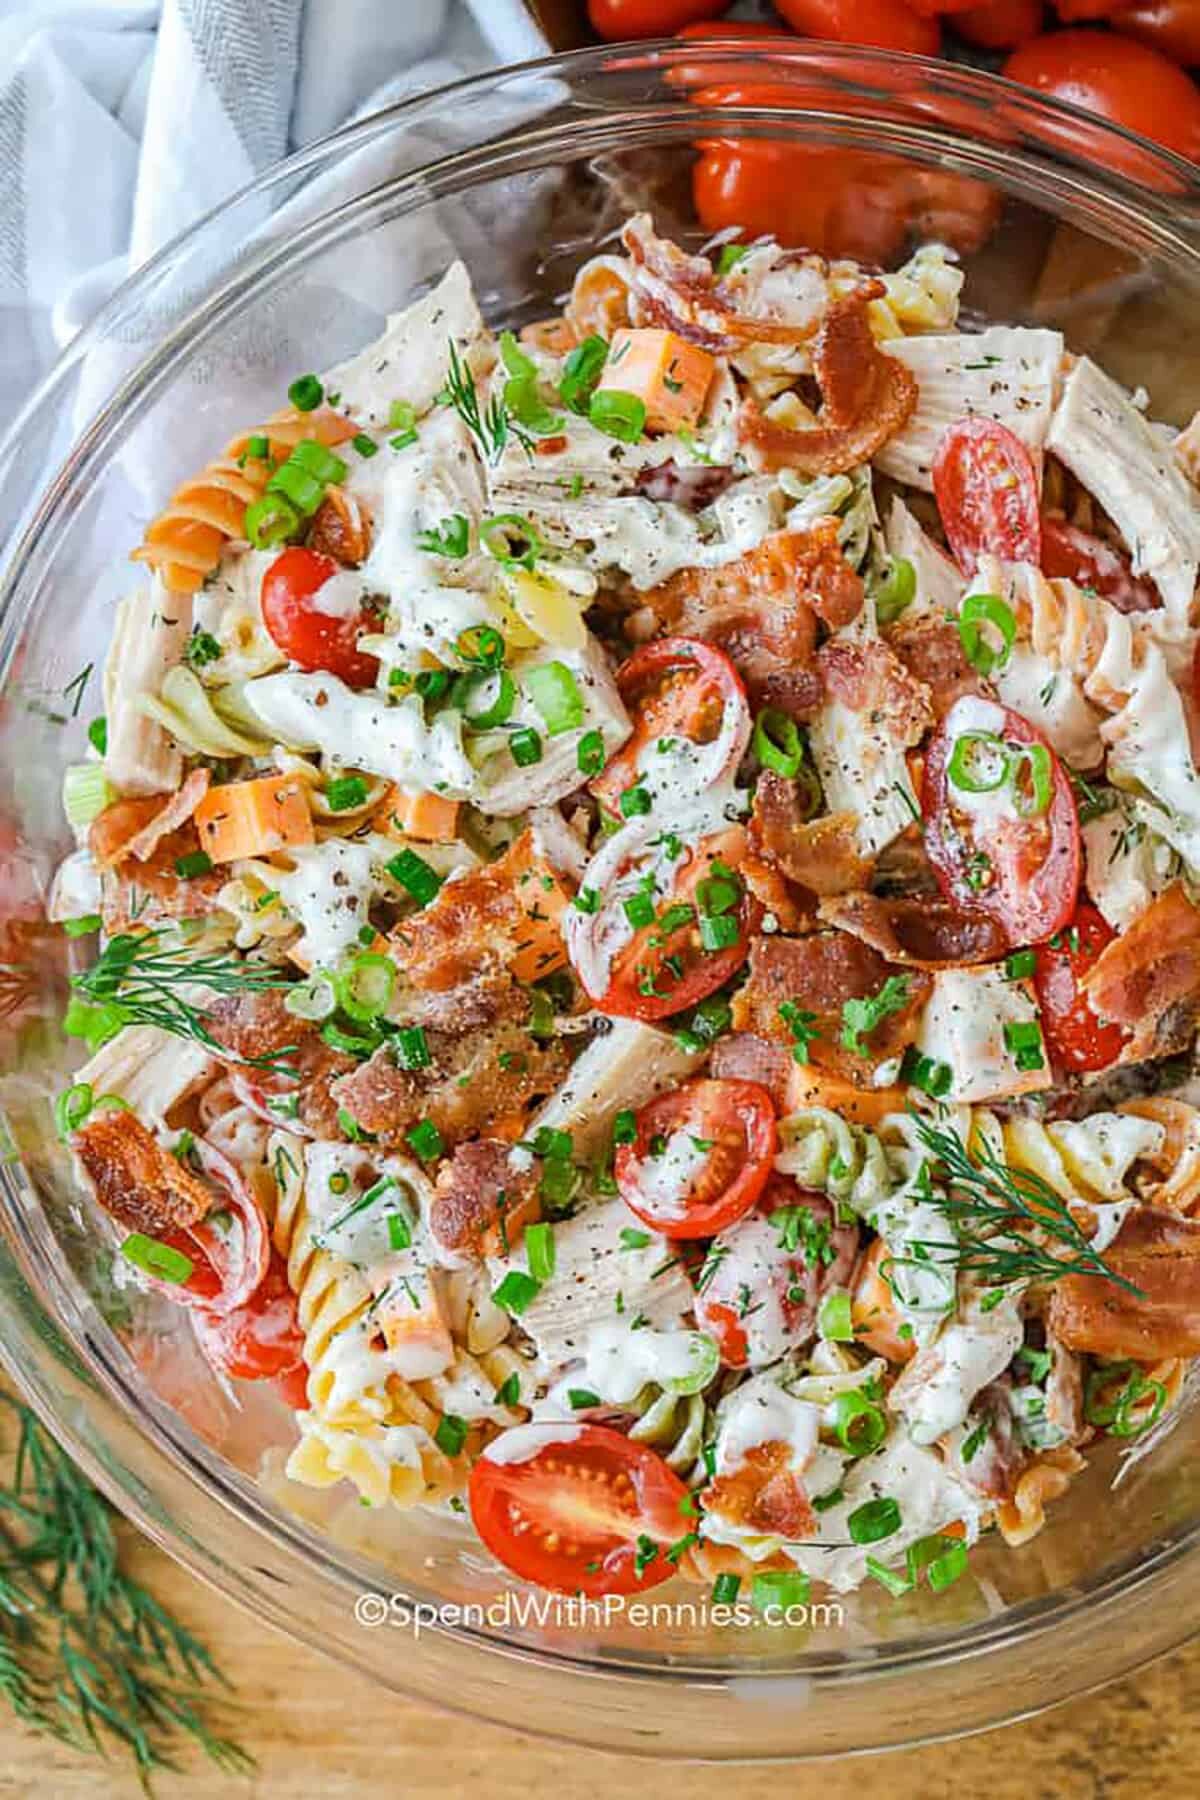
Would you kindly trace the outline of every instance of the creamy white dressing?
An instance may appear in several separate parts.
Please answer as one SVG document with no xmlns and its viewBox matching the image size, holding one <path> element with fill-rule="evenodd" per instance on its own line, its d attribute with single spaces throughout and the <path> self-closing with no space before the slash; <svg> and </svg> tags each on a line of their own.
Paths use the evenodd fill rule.
<svg viewBox="0 0 1200 1800">
<path fill-rule="evenodd" d="M 330 838 L 312 845 L 295 847 L 288 854 L 294 866 L 290 869 L 271 867 L 270 879 L 285 905 L 303 927 L 302 953 L 313 966 L 329 966 L 357 943 L 360 930 L 367 924 L 370 899 L 376 887 L 376 854 L 369 842 Z"/>
<path fill-rule="evenodd" d="M 901 1377 L 889 1401 L 904 1414 L 912 1442 L 928 1446 L 965 1421 L 976 1395 L 1007 1368 L 1024 1340 L 1023 1324 L 1017 1303 L 1011 1297 L 988 1313 L 947 1323 L 934 1341 Z"/>
<path fill-rule="evenodd" d="M 557 1425 L 533 1424 L 519 1425 L 501 1433 L 484 1448 L 482 1456 L 489 1461 L 507 1466 L 533 1460 L 542 1450 L 555 1446 L 573 1443 L 581 1436 L 583 1426 L 564 1422 Z"/>
<path fill-rule="evenodd" d="M 1094 769 L 1102 760 L 1104 748 L 1099 729 L 1104 715 L 1089 703 L 1075 680 L 1052 661 L 1023 643 L 1013 645 L 1008 662 L 991 677 L 1002 702 L 1042 732 L 1057 754 L 1079 770 Z"/>
<path fill-rule="evenodd" d="M 770 1442 L 783 1442 L 790 1447 L 792 1469 L 798 1473 L 806 1470 L 817 1450 L 823 1410 L 810 1401 L 798 1399 L 784 1389 L 770 1372 L 750 1378 L 723 1403 L 718 1416 L 715 1455 L 716 1472 L 720 1476 L 736 1473 L 751 1450 Z"/>
<path fill-rule="evenodd" d="M 666 1227 L 686 1217 L 688 1200 L 697 1177 L 710 1161 L 710 1149 L 699 1142 L 695 1134 L 685 1129 L 677 1129 L 671 1133 L 661 1154 L 645 1154 L 637 1163 L 636 1181 L 640 1208 Z"/>
<path fill-rule="evenodd" d="M 467 798 L 479 790 L 479 778 L 462 747 L 460 715 L 448 708 L 438 714 L 431 725 L 426 725 L 420 699 L 414 694 L 392 704 L 375 692 L 356 692 L 331 674 L 288 671 L 248 682 L 243 691 L 246 704 L 278 742 L 295 749 L 315 750 L 339 763 L 390 779 L 402 787 L 433 790 L 452 798 Z"/>
<path fill-rule="evenodd" d="M 621 1405 L 633 1402 L 646 1385 L 691 1387 L 699 1375 L 716 1367 L 716 1346 L 702 1333 L 686 1330 L 659 1330 L 646 1326 L 634 1327 L 626 1317 L 597 1322 L 590 1330 L 581 1369 L 570 1372 L 559 1385 L 554 1397 L 570 1406 L 567 1389 L 592 1391 L 604 1405 Z"/>
<path fill-rule="evenodd" d="M 874 1209 L 870 1221 L 887 1248 L 886 1269 L 893 1302 L 917 1347 L 928 1343 L 954 1308 L 957 1290 L 958 1243 L 944 1213 L 933 1201 L 921 1198 L 914 1177 Z"/>
<path fill-rule="evenodd" d="M 1038 1023 L 1039 1013 L 1027 982 L 1007 979 L 1002 964 L 936 971 L 932 991 L 922 1013 L 915 1042 L 917 1051 L 951 1068 L 952 1080 L 946 1097 L 960 1104 L 977 1104 L 1047 1087 L 1050 1077 L 1044 1053 L 1040 1066 L 1022 1070 L 1006 1040 L 1006 1029 Z"/>
<path fill-rule="evenodd" d="M 815 1326 L 806 1307 L 789 1307 L 786 1294 L 795 1279 L 786 1253 L 781 1249 L 779 1229 L 766 1214 L 752 1212 L 720 1234 L 710 1255 L 719 1259 L 704 1287 L 704 1305 L 719 1304 L 728 1308 L 745 1340 L 747 1365 L 758 1370 L 778 1361 L 790 1349 L 799 1348 L 814 1335 Z"/>
</svg>

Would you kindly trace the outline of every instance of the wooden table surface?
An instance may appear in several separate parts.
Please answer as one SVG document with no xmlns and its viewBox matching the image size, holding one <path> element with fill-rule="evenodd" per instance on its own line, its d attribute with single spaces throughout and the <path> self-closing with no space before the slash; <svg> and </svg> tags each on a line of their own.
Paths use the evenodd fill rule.
<svg viewBox="0 0 1200 1800">
<path fill-rule="evenodd" d="M 1127 1681 L 1029 1722 L 947 1745 L 825 1764 L 732 1769 L 639 1763 L 558 1746 L 391 1699 L 359 1678 L 261 1625 L 185 1573 L 155 1548 L 126 1531 L 131 1570 L 205 1639 L 237 1689 L 239 1710 L 229 1709 L 221 1721 L 257 1756 L 260 1771 L 248 1779 L 225 1776 L 188 1754 L 183 1773 L 156 1782 L 159 1800 L 354 1800 L 369 1795 L 453 1800 L 469 1791 L 475 1799 L 603 1800 L 648 1781 L 660 1792 L 686 1784 L 687 1800 L 725 1800 L 734 1781 L 738 1799 L 860 1800 L 865 1784 L 892 1800 L 975 1800 L 1143 1800 L 1195 1800 L 1200 1787 L 1200 1641 Z M 53 1800 L 135 1800 L 140 1791 L 135 1777 L 115 1761 L 106 1765 L 33 1737 L 0 1712 L 0 1800 L 46 1793 Z"/>
</svg>

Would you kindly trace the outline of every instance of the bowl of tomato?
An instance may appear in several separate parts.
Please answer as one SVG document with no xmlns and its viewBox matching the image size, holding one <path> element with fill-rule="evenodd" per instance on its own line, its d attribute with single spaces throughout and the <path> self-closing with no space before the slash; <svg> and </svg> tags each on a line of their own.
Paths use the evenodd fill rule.
<svg viewBox="0 0 1200 1800">
<path fill-rule="evenodd" d="M 1171 1647 L 1200 1626 L 1200 1482 L 1194 1414 L 1117 1473 L 1111 1442 L 1024 1550 L 974 1549 L 971 1577 L 917 1584 L 899 1595 L 878 1584 L 778 1619 L 735 1605 L 716 1558 L 707 1588 L 686 1588 L 654 1545 L 687 1516 L 688 1490 L 669 1463 L 670 1438 L 588 1422 L 568 1440 L 533 1419 L 521 1455 L 478 1459 L 459 1506 L 364 1505 L 336 1469 L 323 1487 L 288 1478 L 295 1401 L 278 1387 L 298 1370 L 286 1265 L 262 1243 L 258 1312 L 231 1322 L 198 1290 L 197 1330 L 148 1285 L 131 1290 L 82 1224 L 81 1191 L 51 1102 L 74 1066 L 56 1024 L 83 968 L 77 939 L 47 918 L 48 877 L 66 851 L 56 795 L 102 703 L 88 683 L 130 576 L 114 546 L 249 416 L 269 420 L 298 370 L 336 365 L 462 258 L 496 330 L 536 326 L 620 221 L 643 209 L 685 250 L 737 248 L 770 231 L 788 252 L 891 268 L 934 242 L 966 273 L 972 329 L 1016 323 L 1061 331 L 1178 427 L 1200 403 L 1200 364 L 1189 349 L 1200 290 L 1200 256 L 1186 227 L 1200 199 L 1194 164 L 991 74 L 925 60 L 927 28 L 893 51 L 748 34 L 594 48 L 483 76 L 368 118 L 265 175 L 137 274 L 79 337 L 0 446 L 0 528 L 10 541 L 1 597 L 5 945 L 15 1003 L 0 1016 L 0 1098 L 9 1134 L 0 1168 L 4 1365 L 80 1462 L 135 1521 L 232 1598 L 397 1691 L 606 1749 L 736 1759 L 840 1754 L 977 1729 L 1081 1693 Z M 843 1219 L 798 1206 L 796 1179 L 775 1169 L 778 1121 L 761 1080 L 748 1074 L 638 1094 L 610 1170 L 634 1246 L 664 1223 L 644 1174 L 657 1141 L 691 1136 L 708 1160 L 689 1217 L 671 1230 L 671 1259 L 699 1290 L 705 1241 L 761 1238 L 778 1251 L 756 1303 L 718 1273 L 697 1298 L 727 1376 L 770 1334 L 822 1310 L 854 1260 Z M 1012 881 L 994 885 L 978 929 L 1024 946 L 1056 1064 L 1083 1082 L 1119 1059 L 1123 1039 L 1091 1013 L 1083 987 L 1110 940 L 1098 912 L 1062 903 L 1077 884 L 1079 794 L 1016 715 L 994 706 L 996 742 L 1034 781 L 1039 835 L 1012 848 Z M 631 919 L 622 954 L 589 962 L 589 918 L 577 908 L 578 965 L 616 1043 L 624 1026 L 673 1029 L 695 1048 L 775 904 L 728 871 L 746 851 L 735 819 L 719 822 L 681 861 L 676 888 L 683 911 L 707 894 L 711 944 Z M 598 843 L 618 845 L 643 754 L 661 739 L 697 737 L 717 779 L 733 778 L 749 743 L 723 724 L 745 701 L 729 656 L 685 636 L 660 637 L 629 655 L 613 689 L 640 724 L 624 750 L 589 774 L 579 801 Z M 303 681 L 322 670 L 356 693 L 378 677 L 370 607 L 317 605 L 336 546 L 332 537 L 264 557 L 262 620 Z M 960 562 L 1032 528 L 1024 462 L 1002 435 L 966 428 L 931 471 Z M 934 732 L 915 780 L 929 824 L 929 933 L 971 881 L 960 838 L 937 824 L 955 751 Z M 1137 603 L 1132 573 L 1078 520 L 1060 519 L 1040 547 L 1044 567 Z M 465 685 L 482 718 L 503 705 L 504 683 L 483 657 Z M 264 1067 L 237 1074 L 238 1105 L 269 1115 L 277 1090 Z M 755 753 L 788 764 L 787 719 L 767 726 Z M 847 1442 L 876 1428 L 870 1407 L 842 1409 Z M 501 546 L 517 588 L 529 572 L 511 536 Z M 253 441 L 227 460 L 226 480 L 244 481 Z M 858 1291 L 882 1296 L 887 1280 L 870 1266 Z M 555 1527 L 568 1482 L 572 1536 Z M 218 1287 L 224 1250 L 214 1237 L 208 1262 Z M 687 1401 L 714 1369 L 682 1377 Z M 414 1390 L 413 1417 L 437 1418 Z"/>
</svg>

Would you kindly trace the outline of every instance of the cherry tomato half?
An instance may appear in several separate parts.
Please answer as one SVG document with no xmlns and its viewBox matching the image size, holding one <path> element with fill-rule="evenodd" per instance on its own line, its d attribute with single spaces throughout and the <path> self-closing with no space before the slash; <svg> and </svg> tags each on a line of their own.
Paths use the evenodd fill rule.
<svg viewBox="0 0 1200 1800">
<path fill-rule="evenodd" d="M 1006 62 L 1002 73 L 1010 79 L 1055 98 L 1072 103 L 1168 147 L 1185 158 L 1200 160 L 1200 93 L 1191 79 L 1172 61 L 1147 45 L 1107 31 L 1080 29 L 1048 33 L 1021 46 Z"/>
<path fill-rule="evenodd" d="M 652 1021 L 678 1013 L 714 993 L 737 972 L 749 954 L 750 936 L 762 917 L 762 908 L 736 872 L 736 865 L 745 844 L 744 833 L 737 829 L 705 837 L 695 849 L 682 852 L 672 894 L 657 902 L 655 922 L 640 927 L 614 958 L 610 985 L 596 1003 L 609 1015 Z M 729 940 L 707 949 L 702 936 L 704 924 L 698 915 L 703 897 L 702 884 L 712 881 L 737 888 L 736 901 L 718 914 L 709 934 Z M 680 923 L 663 920 L 668 909 L 680 908 Z"/>
<path fill-rule="evenodd" d="M 1013 946 L 1041 943 L 1063 928 L 1074 915 L 1081 871 L 1081 845 L 1077 809 L 1069 778 L 1042 734 L 1018 714 L 1001 705 L 970 700 L 957 701 L 938 728 L 927 749 L 922 790 L 926 851 L 945 894 L 958 904 L 986 911 L 1000 923 Z M 984 731 L 999 739 L 1011 754 L 1036 745 L 1043 753 L 1050 786 L 1046 810 L 1026 817 L 1018 808 L 1015 789 L 981 795 L 987 806 L 973 813 L 974 795 L 950 783 L 949 770 L 960 734 Z"/>
<path fill-rule="evenodd" d="M 1082 980 L 1115 935 L 1096 908 L 1086 901 L 1080 903 L 1069 926 L 1038 947 L 1034 983 L 1041 1014 L 1045 1042 L 1056 1069 L 1073 1073 L 1097 1072 L 1110 1066 L 1120 1054 L 1127 1037 L 1121 1026 L 1101 1021 L 1080 989 Z"/>
<path fill-rule="evenodd" d="M 713 756 L 703 786 L 709 786 L 736 765 L 744 751 L 743 732 L 736 729 L 738 713 L 749 730 L 748 703 L 741 678 L 724 652 L 700 640 L 666 637 L 637 649 L 616 672 L 619 691 L 635 722 L 633 734 L 589 786 L 592 793 L 613 813 L 618 814 L 620 796 L 647 774 L 647 758 L 653 758 L 652 744 L 688 739 L 698 746 L 720 745 L 723 724 L 728 728 L 724 746 Z"/>
<path fill-rule="evenodd" d="M 1041 532 L 1037 479 L 1030 453 L 1012 431 L 995 421 L 975 417 L 965 418 L 948 427 L 940 440 L 932 470 L 935 496 L 947 538 L 960 569 L 969 576 L 974 573 L 979 555 L 986 552 L 1006 560 L 1041 564 Z"/>
<path fill-rule="evenodd" d="M 940 47 L 940 30 L 935 18 L 921 18 L 901 0 L 775 0 L 777 10 L 794 30 L 803 35 L 831 41 L 882 48 L 936 57 Z"/>
<path fill-rule="evenodd" d="M 1148 578 L 1134 576 L 1128 559 L 1109 543 L 1071 524 L 1059 515 L 1045 515 L 1042 520 L 1042 572 L 1050 577 L 1068 578 L 1079 585 L 1092 587 L 1123 614 L 1157 609 L 1161 603 L 1157 588 Z"/>
<path fill-rule="evenodd" d="M 750 1210 L 769 1179 L 778 1145 L 774 1108 L 768 1091 L 752 1081 L 700 1079 L 656 1098 L 638 1112 L 636 1139 L 617 1148 L 613 1170 L 624 1202 L 634 1214 L 653 1229 L 679 1239 L 711 1237 Z"/>
<path fill-rule="evenodd" d="M 951 22 L 957 34 L 976 47 L 994 49 L 1012 49 L 1040 34 L 1044 20 L 1043 0 L 986 0 L 985 4 L 972 6 L 969 10 L 956 13 Z"/>
<path fill-rule="evenodd" d="M 1118 4 L 1110 19 L 1114 30 L 1133 37 L 1165 54 L 1178 63 L 1189 65 L 1200 64 L 1200 3 L 1196 0 L 1134 0 L 1133 4 Z"/>
<path fill-rule="evenodd" d="M 261 602 L 263 621 L 270 636 L 287 657 L 304 670 L 324 670 L 354 688 L 373 686 L 378 670 L 378 660 L 357 650 L 358 636 L 372 627 L 371 617 L 365 609 L 351 615 L 321 610 L 316 597 L 327 581 L 338 572 L 338 564 L 330 557 L 299 546 L 286 549 L 267 569 L 262 579 Z"/>
<path fill-rule="evenodd" d="M 667 36 L 696 21 L 714 19 L 727 10 L 732 0 L 588 0 L 588 16 L 593 29 L 608 41 L 623 41 Z"/>
<path fill-rule="evenodd" d="M 197 1338 L 209 1362 L 222 1374 L 245 1381 L 286 1377 L 303 1364 L 305 1336 L 298 1323 L 296 1298 L 288 1282 L 286 1264 L 274 1253 L 265 1277 L 248 1302 L 222 1316 L 198 1309 L 193 1314 Z"/>
<path fill-rule="evenodd" d="M 690 1525 L 681 1510 L 689 1490 L 657 1453 L 609 1427 L 589 1423 L 526 1425 L 502 1435 L 477 1461 L 469 1478 L 469 1507 L 478 1534 L 492 1554 L 516 1576 L 552 1590 L 593 1596 L 634 1593 L 656 1586 L 676 1573 L 663 1551 L 687 1533 Z M 638 1540 L 649 1538 L 661 1548 L 647 1559 Z"/>
</svg>

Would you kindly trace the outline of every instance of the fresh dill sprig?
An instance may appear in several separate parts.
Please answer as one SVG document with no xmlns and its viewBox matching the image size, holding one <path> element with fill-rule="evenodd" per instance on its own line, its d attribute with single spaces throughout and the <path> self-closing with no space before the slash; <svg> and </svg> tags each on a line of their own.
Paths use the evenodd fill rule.
<svg viewBox="0 0 1200 1800">
<path fill-rule="evenodd" d="M 230 1052 L 211 1035 L 202 1009 L 185 997 L 182 988 L 201 987 L 214 994 L 254 993 L 291 987 L 294 981 L 270 964 L 252 961 L 226 949 L 194 952 L 186 945 L 162 947 L 163 927 L 137 934 L 129 933 L 113 936 L 92 968 L 72 978 L 72 986 L 89 1000 L 110 1009 L 120 1024 L 151 1024 L 175 1036 L 194 1040 L 227 1060 Z M 271 1056 L 243 1058 L 247 1065 L 276 1072 L 295 1073 L 283 1059 L 291 1045 Z"/>
<path fill-rule="evenodd" d="M 17 1418 L 20 1433 L 13 1476 L 0 1490 L 0 1695 L 24 1723 L 79 1750 L 104 1754 L 116 1742 L 129 1752 L 146 1791 L 155 1770 L 177 1769 L 176 1752 L 190 1738 L 227 1773 L 249 1773 L 256 1765 L 244 1749 L 215 1731 L 208 1716 L 210 1682 L 228 1686 L 205 1646 L 122 1569 L 112 1513 L 106 1501 L 49 1436 L 30 1409 L 6 1394 L 0 1396 Z"/>
<path fill-rule="evenodd" d="M 456 345 L 451 341 L 449 345 L 449 370 L 445 387 L 439 398 L 441 403 L 453 407 L 475 439 L 482 457 L 488 464 L 496 464 L 511 434 L 532 459 L 535 441 L 512 416 L 501 394 L 493 393 L 485 413 L 481 413 L 478 391 L 473 371 L 460 358 Z"/>
<path fill-rule="evenodd" d="M 920 1142 L 943 1170 L 947 1193 L 938 1194 L 929 1183 L 927 1197 L 954 1227 L 959 1241 L 955 1263 L 994 1287 L 1025 1281 L 1051 1282 L 1073 1274 L 1100 1276 L 1140 1298 L 1142 1290 L 1110 1268 L 1075 1221 L 1066 1202 L 1042 1177 L 1031 1171 L 1011 1167 L 985 1142 L 971 1155 L 957 1130 L 940 1126 L 914 1113 Z M 917 1247 L 946 1259 L 946 1244 L 929 1243 Z"/>
</svg>

